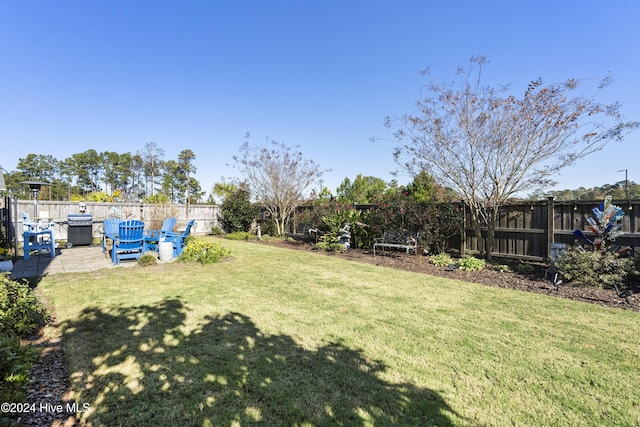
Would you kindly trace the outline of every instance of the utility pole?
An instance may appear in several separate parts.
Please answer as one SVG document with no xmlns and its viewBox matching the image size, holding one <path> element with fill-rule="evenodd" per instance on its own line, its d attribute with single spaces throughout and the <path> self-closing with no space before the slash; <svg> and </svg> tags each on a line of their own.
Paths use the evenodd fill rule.
<svg viewBox="0 0 640 427">
<path fill-rule="evenodd" d="M 622 170 L 618 170 L 618 172 L 625 172 L 625 199 L 629 200 L 628 189 L 628 170 L 626 169 Z"/>
</svg>

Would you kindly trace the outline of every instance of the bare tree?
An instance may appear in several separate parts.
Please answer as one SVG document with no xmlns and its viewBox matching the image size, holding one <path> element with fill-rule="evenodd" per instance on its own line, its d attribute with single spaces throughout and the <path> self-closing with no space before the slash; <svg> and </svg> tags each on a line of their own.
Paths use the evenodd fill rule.
<svg viewBox="0 0 640 427">
<path fill-rule="evenodd" d="M 160 148 L 155 142 L 147 142 L 144 146 L 142 150 L 136 153 L 142 158 L 146 181 L 151 183 L 151 195 L 155 195 L 155 188 L 156 184 L 155 179 L 159 174 L 162 167 L 162 159 L 165 154 L 164 149 Z"/>
<path fill-rule="evenodd" d="M 461 194 L 470 207 L 478 237 L 483 224 L 488 228 L 486 247 L 480 250 L 491 260 L 498 207 L 516 193 L 550 187 L 555 184 L 553 179 L 561 169 L 573 165 L 581 158 L 603 148 L 608 142 L 622 139 L 625 134 L 638 127 L 638 122 L 627 121 L 621 116 L 618 104 L 606 105 L 596 102 L 595 97 L 576 94 L 576 90 L 594 80 L 570 79 L 562 83 L 543 85 L 541 79 L 531 82 L 521 98 L 509 94 L 509 86 L 490 87 L 481 85 L 482 68 L 487 62 L 483 56 L 471 57 L 470 70 L 458 69 L 459 81 L 449 84 L 438 84 L 433 81 L 424 87 L 415 112 L 401 117 L 385 119 L 387 126 L 396 128 L 395 136 L 398 143 L 394 155 L 399 165 L 414 174 L 426 170 L 443 185 L 452 188 Z M 597 92 L 611 83 L 611 77 L 597 82 Z"/>
<path fill-rule="evenodd" d="M 312 160 L 305 159 L 297 147 L 292 148 L 278 142 L 268 140 L 269 146 L 253 146 L 246 142 L 240 147 L 240 155 L 233 157 L 250 188 L 252 195 L 262 207 L 266 209 L 274 221 L 278 235 L 284 234 L 289 217 L 299 205 L 304 198 L 305 191 L 323 175 L 324 171 Z"/>
</svg>

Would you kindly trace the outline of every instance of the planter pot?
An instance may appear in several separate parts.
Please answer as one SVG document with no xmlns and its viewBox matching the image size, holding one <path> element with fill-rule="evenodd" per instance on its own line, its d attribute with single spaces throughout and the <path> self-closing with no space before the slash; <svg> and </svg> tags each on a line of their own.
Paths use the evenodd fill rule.
<svg viewBox="0 0 640 427">
<path fill-rule="evenodd" d="M 173 243 L 169 241 L 168 242 L 164 241 L 160 241 L 158 244 L 159 260 L 162 261 L 168 261 L 172 259 L 173 255 Z"/>
<path fill-rule="evenodd" d="M 0 272 L 11 272 L 13 268 L 13 263 L 11 260 L 7 260 L 5 261 L 0 261 Z"/>
</svg>

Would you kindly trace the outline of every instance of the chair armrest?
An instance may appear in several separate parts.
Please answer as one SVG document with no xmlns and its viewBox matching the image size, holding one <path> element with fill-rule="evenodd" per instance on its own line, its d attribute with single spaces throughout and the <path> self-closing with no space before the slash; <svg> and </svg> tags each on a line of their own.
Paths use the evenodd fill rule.
<svg viewBox="0 0 640 427">
<path fill-rule="evenodd" d="M 181 232 L 168 232 L 164 234 L 162 234 L 166 237 L 172 237 L 170 238 L 179 237 L 184 237 L 183 233 Z"/>
<path fill-rule="evenodd" d="M 160 233 L 160 230 L 145 230 L 144 234 L 142 235 L 146 238 L 158 238 Z"/>
<path fill-rule="evenodd" d="M 39 222 L 38 225 L 42 230 L 47 229 L 52 229 L 55 227 L 55 223 L 52 221 L 42 221 L 44 222 Z"/>
<path fill-rule="evenodd" d="M 24 222 L 22 223 L 24 227 L 29 227 L 31 229 L 36 229 L 38 227 L 38 223 L 36 222 Z"/>
</svg>

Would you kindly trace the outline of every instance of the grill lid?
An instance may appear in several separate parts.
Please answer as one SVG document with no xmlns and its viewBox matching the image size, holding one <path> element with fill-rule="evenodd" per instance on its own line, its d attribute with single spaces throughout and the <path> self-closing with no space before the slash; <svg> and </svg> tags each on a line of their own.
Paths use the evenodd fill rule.
<svg viewBox="0 0 640 427">
<path fill-rule="evenodd" d="M 70 226 L 77 225 L 90 225 L 93 223 L 93 219 L 92 214 L 69 214 L 67 217 L 67 221 Z"/>
</svg>

